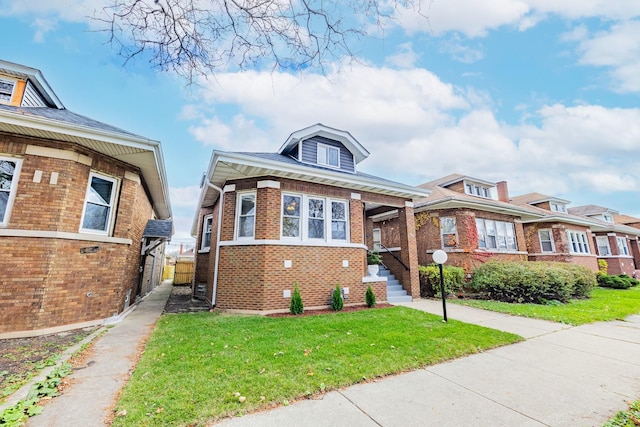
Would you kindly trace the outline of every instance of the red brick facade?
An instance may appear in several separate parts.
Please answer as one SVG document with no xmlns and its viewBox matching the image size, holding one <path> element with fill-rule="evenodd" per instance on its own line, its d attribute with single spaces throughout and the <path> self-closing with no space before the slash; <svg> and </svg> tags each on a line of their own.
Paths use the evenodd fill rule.
<svg viewBox="0 0 640 427">
<path fill-rule="evenodd" d="M 288 310 L 290 301 L 288 292 L 292 292 L 296 282 L 299 286 L 305 307 L 317 307 L 330 305 L 332 291 L 338 285 L 349 290 L 344 304 L 364 304 L 366 288 L 371 285 L 378 302 L 386 301 L 386 286 L 384 281 L 363 283 L 363 278 L 366 274 L 366 248 L 363 234 L 364 206 L 365 202 L 387 203 L 395 207 L 405 206 L 405 199 L 364 192 L 359 193 L 343 188 L 273 177 L 262 177 L 251 179 L 226 182 L 227 190 L 214 206 L 201 209 L 197 243 L 199 248 L 202 240 L 202 217 L 215 212 L 213 221 L 217 223 L 217 209 L 220 204 L 223 208 L 215 301 L 216 308 L 262 312 Z M 315 243 L 304 241 L 287 241 L 281 239 L 282 193 L 327 197 L 347 202 L 349 222 L 348 241 L 334 241 Z M 249 191 L 256 193 L 255 217 L 255 238 L 248 241 L 235 240 L 236 215 L 238 194 Z M 198 253 L 196 260 L 196 283 L 207 283 L 209 302 L 213 296 L 216 256 L 215 236 L 212 236 L 212 246 L 208 252 Z M 415 281 L 418 290 L 420 285 L 415 270 Z M 409 218 L 413 218 L 411 208 Z"/>
<path fill-rule="evenodd" d="M 142 234 L 147 221 L 153 214 L 152 207 L 137 170 L 126 164 L 72 144 L 0 134 L 0 156 L 13 157 L 23 160 L 15 198 L 7 226 L 0 229 L 0 250 L 3 255 L 0 264 L 0 336 L 32 332 L 71 325 L 97 322 L 122 312 L 128 293 L 132 302 L 136 294 Z M 97 172 L 116 179 L 118 183 L 118 197 L 114 205 L 115 212 L 112 236 L 95 236 L 79 233 L 90 172 Z M 52 156 L 43 155 L 42 147 L 54 150 Z M 40 182 L 33 178 L 37 170 L 41 177 Z"/>
</svg>

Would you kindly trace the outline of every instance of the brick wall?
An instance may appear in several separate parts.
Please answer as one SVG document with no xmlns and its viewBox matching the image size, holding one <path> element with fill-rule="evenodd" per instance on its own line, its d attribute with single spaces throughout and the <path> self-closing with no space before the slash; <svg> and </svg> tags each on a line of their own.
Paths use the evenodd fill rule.
<svg viewBox="0 0 640 427">
<path fill-rule="evenodd" d="M 345 303 L 352 304 L 363 304 L 367 284 L 362 284 L 363 272 L 365 268 L 365 250 L 358 248 L 311 247 L 302 246 L 259 245 L 248 246 L 221 246 L 220 262 L 216 304 L 217 308 L 261 311 L 268 310 L 281 310 L 289 308 L 290 299 L 283 297 L 283 291 L 288 290 L 292 291 L 296 281 L 299 285 L 305 307 L 330 305 L 331 292 L 338 284 L 342 287 L 349 287 L 350 293 Z M 386 287 L 377 287 L 376 297 L 378 301 L 386 301 Z M 291 261 L 291 267 L 285 267 L 285 260 Z M 348 260 L 348 267 L 343 267 L 343 260 Z"/>
<path fill-rule="evenodd" d="M 132 244 L 108 243 L 91 240 L 75 240 L 40 237 L 0 237 L 0 270 L 3 274 L 0 280 L 0 334 L 21 331 L 30 331 L 104 319 L 122 311 L 127 290 L 132 289 L 132 302 L 137 288 L 142 233 L 148 219 L 152 218 L 152 206 L 143 184 L 125 177 L 125 172 L 137 174 L 137 170 L 121 162 L 71 144 L 5 134 L 0 134 L 0 155 L 15 155 L 23 159 L 16 195 L 6 231 L 36 232 L 40 231 L 78 234 L 90 172 L 94 171 L 116 177 L 120 182 L 113 236 L 132 240 Z M 92 162 L 91 166 L 76 161 L 26 154 L 27 145 L 53 148 L 79 154 Z M 41 182 L 33 182 L 35 171 L 42 171 Z M 50 180 L 54 172 L 58 173 L 57 183 L 52 184 Z M 89 253 L 84 253 L 86 248 L 93 248 Z"/>
</svg>

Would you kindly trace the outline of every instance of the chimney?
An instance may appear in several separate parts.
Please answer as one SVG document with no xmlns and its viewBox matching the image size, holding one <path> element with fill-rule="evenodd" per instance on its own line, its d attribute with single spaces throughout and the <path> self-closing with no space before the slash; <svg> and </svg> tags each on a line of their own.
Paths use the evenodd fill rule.
<svg viewBox="0 0 640 427">
<path fill-rule="evenodd" d="M 504 202 L 509 203 L 510 201 L 508 190 L 507 183 L 506 181 L 501 181 L 497 183 L 496 182 L 496 186 L 498 195 L 498 200 Z"/>
<path fill-rule="evenodd" d="M 180 254 L 184 253 L 183 252 L 183 244 L 180 244 L 179 253 Z"/>
</svg>

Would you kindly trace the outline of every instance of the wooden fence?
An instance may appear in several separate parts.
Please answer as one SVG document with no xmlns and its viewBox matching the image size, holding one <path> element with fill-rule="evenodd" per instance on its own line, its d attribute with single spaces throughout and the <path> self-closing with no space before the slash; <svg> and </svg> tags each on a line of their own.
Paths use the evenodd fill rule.
<svg viewBox="0 0 640 427">
<path fill-rule="evenodd" d="M 194 260 L 185 260 L 179 259 L 176 263 L 175 269 L 174 280 L 174 285 L 180 285 L 191 284 L 193 280 L 194 274 Z"/>
</svg>

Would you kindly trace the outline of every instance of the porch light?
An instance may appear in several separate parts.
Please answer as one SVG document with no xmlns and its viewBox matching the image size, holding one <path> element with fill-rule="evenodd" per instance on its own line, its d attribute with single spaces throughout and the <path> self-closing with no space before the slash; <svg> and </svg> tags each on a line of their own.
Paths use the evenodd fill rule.
<svg viewBox="0 0 640 427">
<path fill-rule="evenodd" d="M 443 309 L 443 322 L 447 322 L 446 303 L 446 298 L 444 282 L 443 269 L 443 264 L 447 261 L 448 257 L 447 253 L 442 250 L 437 250 L 432 254 L 433 261 L 439 265 L 440 281 L 441 294 Z"/>
</svg>

